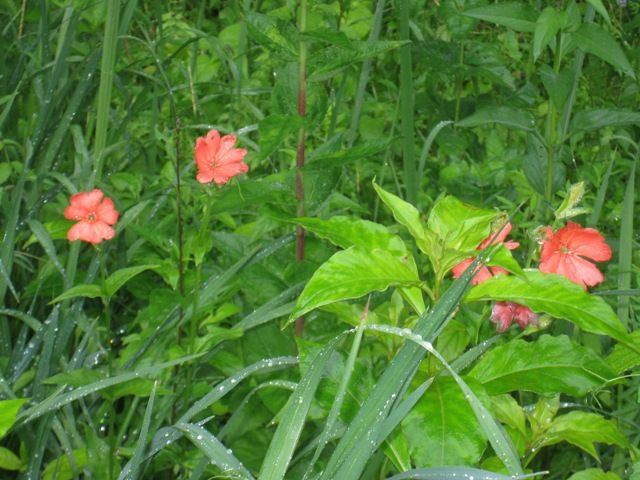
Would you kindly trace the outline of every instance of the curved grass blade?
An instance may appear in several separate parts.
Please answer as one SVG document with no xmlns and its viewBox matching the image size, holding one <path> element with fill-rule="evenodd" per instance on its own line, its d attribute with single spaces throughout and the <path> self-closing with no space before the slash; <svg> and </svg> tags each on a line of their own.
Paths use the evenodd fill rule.
<svg viewBox="0 0 640 480">
<path fill-rule="evenodd" d="M 215 464 L 226 474 L 234 473 L 239 473 L 243 479 L 253 480 L 254 478 L 248 470 L 244 466 L 218 439 L 205 429 L 199 425 L 187 423 L 179 423 L 175 426 L 183 431 L 192 443 L 199 449 Z"/>
<path fill-rule="evenodd" d="M 35 332 L 36 332 L 42 327 L 42 323 L 34 317 L 26 313 L 17 310 L 5 308 L 0 308 L 0 315 L 4 315 L 13 317 L 21 320 Z"/>
<path fill-rule="evenodd" d="M 623 201 L 619 242 L 619 258 L 618 281 L 618 289 L 623 291 L 631 288 L 632 273 L 633 267 L 634 208 L 635 198 L 635 183 L 637 159 L 633 163 L 628 179 Z M 629 323 L 630 315 L 630 298 L 627 296 L 618 297 L 617 314 L 619 319 L 626 327 Z"/>
<path fill-rule="evenodd" d="M 454 480 L 459 479 L 492 480 L 520 480 L 548 474 L 549 472 L 545 471 L 528 474 L 518 475 L 506 475 L 479 469 L 464 467 L 439 467 L 435 468 L 416 469 L 404 472 L 389 478 L 388 480 L 404 480 L 409 479 L 432 480 Z"/>
<path fill-rule="evenodd" d="M 496 454 L 508 469 L 512 475 L 522 475 L 523 471 L 519 459 L 518 453 L 504 430 L 496 421 L 487 409 L 480 401 L 475 394 L 464 381 L 437 351 L 429 341 L 425 341 L 423 337 L 396 327 L 385 325 L 368 325 L 366 330 L 372 330 L 399 336 L 416 343 L 437 358 L 458 384 L 484 431 Z"/>
<path fill-rule="evenodd" d="M 19 417 L 20 424 L 25 424 L 47 413 L 58 409 L 74 401 L 109 387 L 123 383 L 131 380 L 158 373 L 162 370 L 190 361 L 203 355 L 197 354 L 182 357 L 177 359 L 143 368 L 133 372 L 124 373 L 89 384 L 64 393 L 66 386 L 59 387 L 56 392 L 43 401 L 31 408 L 21 413 Z"/>
<path fill-rule="evenodd" d="M 27 220 L 27 222 L 33 233 L 56 268 L 66 281 L 66 273 L 64 268 L 58 258 L 55 247 L 49 234 L 41 223 L 34 219 Z"/>
<path fill-rule="evenodd" d="M 142 464 L 144 460 L 144 448 L 149 430 L 155 399 L 158 383 L 157 379 L 153 385 L 152 389 L 146 409 L 135 450 L 132 458 L 130 462 L 131 466 L 131 473 L 127 476 L 122 476 L 122 474 L 117 478 L 120 480 L 136 480 L 140 476 L 142 469 Z"/>
<path fill-rule="evenodd" d="M 335 348 L 348 332 L 345 332 L 336 337 L 315 354 L 310 363 L 310 368 L 299 382 L 297 387 L 290 397 L 282 412 L 282 419 L 271 441 L 263 462 L 259 477 L 263 480 L 280 480 L 284 478 L 298 440 L 305 422 L 306 417 L 325 368 Z"/>
<path fill-rule="evenodd" d="M 295 306 L 295 301 L 291 302 L 289 300 L 294 299 L 304 287 L 304 282 L 301 282 L 289 288 L 262 305 L 234 326 L 240 328 L 246 331 L 280 317 L 289 315 Z"/>
</svg>

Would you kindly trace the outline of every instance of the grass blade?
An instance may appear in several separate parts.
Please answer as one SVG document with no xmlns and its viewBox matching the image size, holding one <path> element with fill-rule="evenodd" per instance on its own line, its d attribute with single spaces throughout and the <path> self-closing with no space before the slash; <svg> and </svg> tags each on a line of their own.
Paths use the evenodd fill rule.
<svg viewBox="0 0 640 480">
<path fill-rule="evenodd" d="M 437 468 L 416 469 L 404 472 L 389 478 L 388 480 L 402 480 L 409 479 L 432 480 L 450 480 L 458 478 L 482 480 L 520 480 L 543 475 L 549 473 L 545 471 L 528 474 L 518 475 L 506 475 L 478 469 L 465 467 L 435 467 Z"/>
<path fill-rule="evenodd" d="M 629 290 L 631 286 L 633 263 L 633 238 L 634 232 L 633 228 L 634 218 L 635 190 L 635 182 L 637 159 L 633 163 L 628 179 L 623 202 L 619 243 L 618 290 Z M 621 322 L 626 326 L 628 325 L 630 316 L 630 297 L 626 295 L 618 297 L 617 314 Z"/>
<path fill-rule="evenodd" d="M 130 462 L 131 468 L 131 473 L 127 477 L 121 475 L 117 478 L 120 480 L 136 480 L 141 475 L 142 464 L 144 460 L 144 448 L 149 430 L 154 404 L 158 383 L 157 379 L 153 386 L 146 409 L 136 447 L 132 458 Z"/>
<path fill-rule="evenodd" d="M 199 449 L 215 464 L 222 470 L 223 474 L 232 474 L 237 475 L 238 473 L 245 479 L 253 480 L 253 476 L 235 456 L 213 435 L 201 426 L 194 424 L 179 423 L 175 426 L 183 431 L 192 443 Z"/>
</svg>

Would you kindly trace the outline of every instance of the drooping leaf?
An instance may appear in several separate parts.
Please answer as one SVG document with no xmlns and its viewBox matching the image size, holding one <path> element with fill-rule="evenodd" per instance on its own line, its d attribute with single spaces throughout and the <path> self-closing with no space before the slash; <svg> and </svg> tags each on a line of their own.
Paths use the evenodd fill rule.
<svg viewBox="0 0 640 480">
<path fill-rule="evenodd" d="M 568 480 L 620 480 L 619 476 L 613 472 L 605 472 L 598 468 L 591 468 L 574 473 Z"/>
<path fill-rule="evenodd" d="M 23 464 L 19 457 L 15 455 L 12 451 L 4 447 L 0 447 L 0 470 L 15 471 L 20 470 L 23 466 Z"/>
<path fill-rule="evenodd" d="M 640 112 L 606 109 L 596 109 L 594 110 L 584 111 L 576 113 L 573 118 L 571 124 L 571 128 L 572 132 L 597 130 L 609 126 L 625 126 L 640 125 Z"/>
<path fill-rule="evenodd" d="M 532 343 L 521 340 L 514 340 L 493 349 L 484 355 L 470 373 L 472 377 L 480 381 L 490 394 L 501 394 L 519 390 L 530 391 L 545 395 L 559 393 L 565 393 L 577 396 L 582 396 L 613 378 L 615 374 L 595 352 L 572 342 L 565 336 L 556 337 L 548 335 L 544 335 Z"/>
<path fill-rule="evenodd" d="M 623 50 L 611 34 L 595 23 L 583 23 L 577 31 L 571 33 L 572 39 L 578 47 L 587 53 L 595 55 L 630 77 L 635 78 L 634 70 Z"/>
<path fill-rule="evenodd" d="M 571 91 L 573 84 L 573 72 L 568 69 L 561 70 L 560 72 L 555 72 L 552 68 L 547 65 L 542 65 L 536 70 L 541 79 L 547 93 L 558 110 L 562 109 Z"/>
<path fill-rule="evenodd" d="M 406 246 L 400 237 L 389 232 L 387 228 L 382 225 L 370 221 L 340 216 L 334 216 L 326 220 L 314 218 L 302 218 L 295 220 L 306 229 L 344 249 L 356 245 L 366 249 L 380 248 L 398 255 L 404 255 L 408 252 Z"/>
<path fill-rule="evenodd" d="M 498 301 L 510 301 L 526 305 L 537 313 L 547 313 L 556 318 L 561 318 L 574 323 L 585 331 L 609 336 L 629 345 L 630 340 L 625 328 L 620 322 L 613 310 L 602 298 L 585 292 L 580 286 L 559 275 L 553 274 L 545 274 L 536 270 L 524 270 L 525 279 L 514 276 L 497 276 L 474 287 L 467 296 L 467 301 L 487 300 Z"/>
<path fill-rule="evenodd" d="M 527 4 L 519 2 L 502 2 L 471 9 L 464 11 L 463 15 L 479 19 L 488 22 L 508 27 L 516 31 L 525 32 L 534 32 L 536 25 L 536 17 L 535 10 Z"/>
<path fill-rule="evenodd" d="M 588 3 L 604 18 L 606 22 L 610 24 L 611 22 L 608 12 L 602 1 L 603 0 L 587 0 L 587 4 Z"/>
<path fill-rule="evenodd" d="M 107 277 L 104 287 L 105 295 L 110 298 L 126 283 L 134 277 L 147 270 L 153 269 L 157 267 L 157 265 L 139 265 L 132 267 L 127 267 L 116 271 Z"/>
<path fill-rule="evenodd" d="M 591 412 L 573 411 L 567 414 L 556 417 L 545 432 L 545 436 L 541 446 L 546 446 L 556 444 L 560 442 L 565 441 L 577 446 L 591 455 L 599 462 L 599 456 L 594 446 L 594 443 L 604 443 L 612 445 L 616 445 L 623 448 L 628 445 L 628 439 L 622 434 L 613 420 L 608 420 L 600 415 Z"/>
<path fill-rule="evenodd" d="M 81 284 L 73 287 L 69 289 L 51 301 L 52 304 L 60 302 L 67 299 L 79 297 L 94 298 L 103 297 L 101 298 L 106 298 L 106 294 L 100 286 L 91 284 Z"/>
<path fill-rule="evenodd" d="M 640 330 L 636 330 L 630 334 L 630 341 L 634 343 L 637 348 L 634 350 L 623 344 L 617 344 L 614 348 L 613 352 L 607 357 L 606 361 L 617 374 L 621 374 L 630 369 L 640 365 L 640 338 Z"/>
<path fill-rule="evenodd" d="M 478 110 L 471 115 L 457 122 L 456 125 L 460 127 L 470 128 L 484 125 L 495 124 L 500 124 L 512 128 L 529 132 L 535 132 L 535 118 L 528 112 L 523 110 L 510 107 L 486 107 Z"/>
<path fill-rule="evenodd" d="M 410 443 L 411 456 L 416 464 L 425 466 L 468 465 L 478 462 L 486 446 L 486 440 L 474 413 L 453 377 L 440 377 L 435 380 L 403 422 L 402 429 Z"/>
<path fill-rule="evenodd" d="M 379 249 L 368 250 L 355 246 L 345 250 L 337 252 L 316 271 L 305 287 L 289 319 L 294 319 L 318 307 L 343 300 L 359 298 L 373 291 L 383 291 L 392 286 L 414 286 L 418 283 L 419 279 L 415 265 L 411 260 L 404 261 L 385 250 Z"/>
</svg>

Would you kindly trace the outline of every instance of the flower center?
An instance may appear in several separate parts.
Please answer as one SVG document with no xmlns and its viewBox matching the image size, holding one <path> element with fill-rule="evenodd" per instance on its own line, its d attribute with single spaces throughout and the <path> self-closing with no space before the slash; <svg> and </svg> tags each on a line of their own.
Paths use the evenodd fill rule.
<svg viewBox="0 0 640 480">
<path fill-rule="evenodd" d="M 87 219 L 90 222 L 94 222 L 96 220 L 96 216 L 94 212 L 88 214 Z"/>
<path fill-rule="evenodd" d="M 562 254 L 566 254 L 571 253 L 571 251 L 567 246 L 563 245 L 561 247 L 561 252 Z"/>
</svg>

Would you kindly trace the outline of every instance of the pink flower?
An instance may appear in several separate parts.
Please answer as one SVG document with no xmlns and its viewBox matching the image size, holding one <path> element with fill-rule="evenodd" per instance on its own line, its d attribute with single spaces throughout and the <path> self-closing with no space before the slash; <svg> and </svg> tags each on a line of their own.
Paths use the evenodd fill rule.
<svg viewBox="0 0 640 480">
<path fill-rule="evenodd" d="M 67 234 L 67 239 L 71 241 L 80 240 L 94 244 L 98 244 L 105 240 L 113 239 L 115 233 L 114 229 L 110 226 L 117 222 L 119 214 L 115 209 L 113 201 L 109 197 L 104 197 L 103 192 L 99 189 L 94 189 L 90 192 L 81 192 L 70 197 L 70 205 L 64 211 L 65 218 L 79 222 L 70 228 Z"/>
<path fill-rule="evenodd" d="M 514 319 L 522 329 L 526 328 L 530 324 L 537 325 L 538 316 L 529 308 L 523 305 L 511 302 L 495 302 L 492 307 L 491 321 L 496 324 L 496 330 L 501 333 L 505 331 L 512 323 Z"/>
<path fill-rule="evenodd" d="M 553 234 L 551 227 L 546 228 L 546 238 L 543 242 L 541 253 L 540 271 L 547 273 L 556 273 L 564 276 L 573 282 L 581 285 L 584 289 L 596 285 L 604 280 L 603 275 L 594 264 L 584 259 L 586 258 L 599 262 L 606 261 L 611 258 L 611 250 L 600 233 L 592 228 L 584 228 L 578 224 L 571 222 Z"/>
<path fill-rule="evenodd" d="M 230 178 L 248 171 L 248 165 L 242 162 L 247 153 L 247 149 L 233 148 L 236 142 L 236 136 L 232 135 L 226 135 L 221 138 L 219 132 L 215 129 L 208 132 L 207 136 L 197 138 L 195 148 L 195 160 L 197 165 L 198 171 L 196 178 L 202 184 L 209 183 L 213 181 L 217 184 L 222 185 L 228 182 Z"/>
<path fill-rule="evenodd" d="M 506 238 L 511 231 L 512 227 L 510 223 L 506 223 L 492 241 L 493 233 L 486 238 L 477 248 L 477 250 L 482 250 L 491 244 L 492 246 L 503 242 L 507 249 L 512 250 L 518 247 L 520 243 L 513 241 L 505 241 Z M 483 282 L 495 275 L 502 274 L 508 274 L 507 270 L 497 266 L 488 267 L 483 265 L 478 271 L 472 280 L 472 284 L 475 285 Z M 470 257 L 457 264 L 452 270 L 454 278 L 458 278 L 475 259 L 475 257 Z"/>
</svg>

